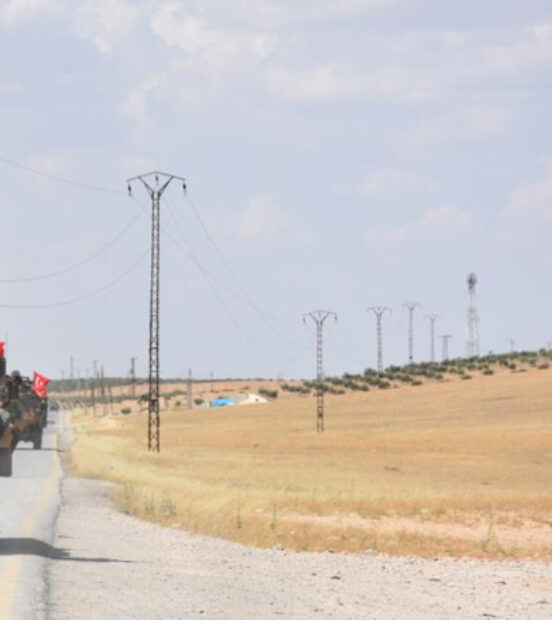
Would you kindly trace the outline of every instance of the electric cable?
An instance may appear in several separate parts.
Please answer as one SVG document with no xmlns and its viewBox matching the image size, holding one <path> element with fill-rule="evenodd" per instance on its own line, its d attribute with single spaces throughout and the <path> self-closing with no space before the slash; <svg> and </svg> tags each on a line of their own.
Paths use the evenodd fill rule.
<svg viewBox="0 0 552 620">
<path fill-rule="evenodd" d="M 124 191 L 112 189 L 78 181 L 65 177 L 63 177 L 42 171 L 37 169 L 14 161 L 0 155 L 0 163 L 16 168 L 20 169 L 29 173 L 60 183 L 88 190 L 115 195 L 121 195 L 125 193 Z"/>
<path fill-rule="evenodd" d="M 144 260 L 150 251 L 148 250 L 141 254 L 139 259 L 115 279 L 110 281 L 104 285 L 88 293 L 75 297 L 63 301 L 43 304 L 0 304 L 0 308 L 9 309 L 29 310 L 32 309 L 46 309 L 72 305 L 83 301 L 93 297 L 113 287 L 135 270 Z"/>
<path fill-rule="evenodd" d="M 205 235 L 213 247 L 216 253 L 228 272 L 243 294 L 243 301 L 249 305 L 258 315 L 265 324 L 279 337 L 288 344 L 296 348 L 300 348 L 297 344 L 293 343 L 270 323 L 269 318 L 278 321 L 290 324 L 300 325 L 300 321 L 295 321 L 279 317 L 266 312 L 257 305 L 248 293 L 244 285 L 243 285 L 226 259 L 223 254 L 200 214 L 199 210 L 186 189 L 186 196 L 194 214 L 204 232 Z"/>
<path fill-rule="evenodd" d="M 184 247 L 171 236 L 167 235 L 176 246 L 184 252 L 192 262 L 196 265 L 205 281 L 220 305 L 238 331 L 252 346 L 264 355 L 272 359 L 278 359 L 281 361 L 293 361 L 299 358 L 307 349 L 301 350 L 299 354 L 288 358 L 277 358 L 256 342 L 242 326 L 233 314 L 219 293 L 209 277 L 209 273 L 197 259 L 190 247 L 188 242 L 180 227 L 173 210 L 167 201 L 165 201 L 171 218 L 177 231 L 184 242 Z"/>
<path fill-rule="evenodd" d="M 67 274 L 84 266 L 103 255 L 112 247 L 128 232 L 132 229 L 134 225 L 143 214 L 139 211 L 118 234 L 101 248 L 88 257 L 69 267 L 40 275 L 17 278 L 6 278 L 0 279 L 0 284 L 15 283 L 24 283 L 43 280 Z"/>
</svg>

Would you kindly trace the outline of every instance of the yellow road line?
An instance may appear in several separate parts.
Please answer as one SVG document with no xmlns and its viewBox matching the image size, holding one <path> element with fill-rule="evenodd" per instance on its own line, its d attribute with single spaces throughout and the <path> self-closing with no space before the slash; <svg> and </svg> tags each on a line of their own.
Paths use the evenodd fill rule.
<svg viewBox="0 0 552 620">
<path fill-rule="evenodd" d="M 58 452 L 60 435 L 63 429 L 64 421 L 64 413 L 60 417 L 60 424 L 55 439 L 55 446 L 56 450 L 53 453 L 53 464 L 51 473 L 45 482 L 40 496 L 30 515 L 25 521 L 19 535 L 22 538 L 29 537 L 34 530 L 38 521 L 50 499 L 58 479 L 61 466 Z M 14 607 L 16 590 L 20 571 L 23 559 L 23 555 L 12 555 L 8 560 L 3 572 L 0 575 L 0 620 L 8 620 Z"/>
</svg>

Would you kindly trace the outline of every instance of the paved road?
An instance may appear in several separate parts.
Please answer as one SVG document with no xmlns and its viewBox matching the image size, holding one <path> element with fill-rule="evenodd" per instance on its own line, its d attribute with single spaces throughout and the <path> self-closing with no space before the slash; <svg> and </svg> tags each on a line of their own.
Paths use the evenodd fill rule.
<svg viewBox="0 0 552 620">
<path fill-rule="evenodd" d="M 47 618 L 45 578 L 47 559 L 60 554 L 51 545 L 54 533 L 54 527 L 60 503 L 60 491 L 61 471 L 59 455 L 60 436 L 63 430 L 62 414 L 49 413 L 49 426 L 45 430 L 42 450 L 33 450 L 30 444 L 24 443 L 14 453 L 12 478 L 0 478 L 0 619 L 21 620 Z"/>
</svg>

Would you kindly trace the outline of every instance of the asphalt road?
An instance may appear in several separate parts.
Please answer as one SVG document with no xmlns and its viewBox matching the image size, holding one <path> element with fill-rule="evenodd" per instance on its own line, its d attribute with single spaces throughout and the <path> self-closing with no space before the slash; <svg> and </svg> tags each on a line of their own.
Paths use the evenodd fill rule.
<svg viewBox="0 0 552 620">
<path fill-rule="evenodd" d="M 51 546 L 54 534 L 54 527 L 60 504 L 60 485 L 62 474 L 59 455 L 60 438 L 63 432 L 62 414 L 50 413 L 48 426 L 45 430 L 42 450 L 33 450 L 31 444 L 22 443 L 14 453 L 12 478 L 0 478 L 0 619 L 21 620 L 46 618 L 46 571 L 48 559 L 64 554 Z"/>
</svg>

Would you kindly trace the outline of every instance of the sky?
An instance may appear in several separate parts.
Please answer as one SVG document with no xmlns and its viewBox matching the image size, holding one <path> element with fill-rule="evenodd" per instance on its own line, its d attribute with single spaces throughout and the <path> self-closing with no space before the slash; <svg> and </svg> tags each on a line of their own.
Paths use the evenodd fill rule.
<svg viewBox="0 0 552 620">
<path fill-rule="evenodd" d="M 230 2 L 137 0 L 1 0 L 0 5 L 0 180 L 3 226 L 0 260 L 0 331 L 8 340 L 8 366 L 59 377 L 74 356 L 75 372 L 85 377 L 99 359 L 108 375 L 126 375 L 133 355 L 140 375 L 147 372 L 148 344 L 150 205 L 145 189 L 136 183 L 129 198 L 125 179 L 156 169 L 186 178 L 187 192 L 174 180 L 162 201 L 161 370 L 163 376 L 227 377 L 311 377 L 315 372 L 315 330 L 302 314 L 319 309 L 336 311 L 339 322 L 327 321 L 324 330 L 325 373 L 357 372 L 376 365 L 376 325 L 367 307 L 382 305 L 393 308 L 384 318 L 384 364 L 408 362 L 406 301 L 418 301 L 414 324 L 415 360 L 430 359 L 428 314 L 437 313 L 436 334 L 451 334 L 450 356 L 466 355 L 467 275 L 476 272 L 481 353 L 520 349 L 537 349 L 552 341 L 549 232 L 552 221 L 552 118 L 549 105 L 552 81 L 552 11 L 548 0 L 466 0 L 462 3 L 433 0 L 237 0 Z"/>
</svg>

